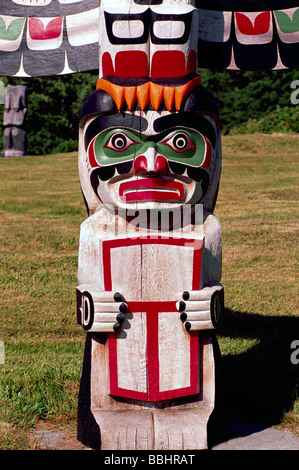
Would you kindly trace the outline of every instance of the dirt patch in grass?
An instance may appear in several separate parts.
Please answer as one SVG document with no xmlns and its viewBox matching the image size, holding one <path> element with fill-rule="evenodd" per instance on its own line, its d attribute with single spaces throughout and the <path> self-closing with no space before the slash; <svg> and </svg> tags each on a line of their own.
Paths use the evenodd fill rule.
<svg viewBox="0 0 299 470">
<path fill-rule="evenodd" d="M 33 450 L 91 450 L 85 446 L 77 440 L 76 429 L 72 426 L 58 426 L 57 424 L 46 422 L 39 422 L 34 428 L 29 430 L 27 434 L 29 448 Z"/>
</svg>

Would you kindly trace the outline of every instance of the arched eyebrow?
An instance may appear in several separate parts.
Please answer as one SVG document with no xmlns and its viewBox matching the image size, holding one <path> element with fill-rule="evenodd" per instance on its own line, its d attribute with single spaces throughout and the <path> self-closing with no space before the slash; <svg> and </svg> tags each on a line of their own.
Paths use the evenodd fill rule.
<svg viewBox="0 0 299 470">
<path fill-rule="evenodd" d="M 159 142 L 163 138 L 172 132 L 178 129 L 192 129 L 199 132 L 208 138 L 214 148 L 216 144 L 216 133 L 212 124 L 202 116 L 192 113 L 175 113 L 157 118 L 154 122 L 154 130 L 157 134 L 145 136 L 147 141 Z M 118 128 L 128 129 L 142 134 L 147 130 L 148 122 L 146 118 L 128 113 L 118 113 L 120 114 L 103 115 L 96 117 L 88 126 L 85 133 L 85 147 L 86 149 L 93 138 L 102 131 L 109 129 Z"/>
<path fill-rule="evenodd" d="M 186 113 L 179 113 L 167 115 L 156 119 L 154 122 L 154 128 L 155 132 L 160 133 L 170 129 L 181 127 L 184 128 L 193 129 L 199 132 L 208 138 L 214 148 L 216 144 L 216 133 L 214 128 L 212 124 L 206 119 L 202 116 L 195 113 Z"/>
<path fill-rule="evenodd" d="M 109 114 L 101 115 L 97 117 L 90 123 L 86 129 L 85 134 L 85 147 L 86 149 L 93 138 L 102 131 L 107 129 L 120 128 L 126 128 L 133 129 L 138 132 L 142 133 L 146 131 L 148 124 L 147 120 L 143 117 L 134 115 L 130 113 L 115 113 Z"/>
</svg>

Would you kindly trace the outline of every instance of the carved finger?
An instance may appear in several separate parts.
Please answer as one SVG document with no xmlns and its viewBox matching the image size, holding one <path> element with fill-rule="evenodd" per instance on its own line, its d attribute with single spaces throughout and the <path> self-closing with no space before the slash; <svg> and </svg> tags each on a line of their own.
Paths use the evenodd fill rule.
<svg viewBox="0 0 299 470">
<path fill-rule="evenodd" d="M 118 332 L 121 327 L 122 326 L 118 323 L 108 322 L 110 323 L 100 322 L 94 322 L 90 331 L 95 332 L 109 333 L 110 332 Z"/>
<path fill-rule="evenodd" d="M 181 301 L 177 302 L 177 307 L 180 312 L 187 311 L 185 312 L 196 311 L 206 311 L 210 309 L 210 300 L 201 300 L 199 301 Z"/>
<path fill-rule="evenodd" d="M 184 301 L 209 300 L 215 291 L 224 289 L 223 288 L 220 284 L 218 285 L 217 285 L 206 287 L 200 290 L 186 291 L 180 294 L 183 300 Z"/>
<path fill-rule="evenodd" d="M 98 303 L 105 302 L 114 302 L 112 301 L 119 302 L 124 302 L 125 300 L 122 294 L 118 292 L 106 291 L 100 292 L 102 291 L 93 291 L 92 294 L 94 302 Z"/>
<path fill-rule="evenodd" d="M 84 292 L 89 292 L 92 296 L 94 302 L 125 302 L 124 296 L 121 293 L 113 291 L 103 291 L 99 290 L 98 286 L 93 284 L 82 284 L 76 288 L 82 294 L 84 294 Z"/>
<path fill-rule="evenodd" d="M 114 314 L 116 313 L 112 312 L 114 313 L 103 313 L 95 312 L 94 317 L 94 322 L 97 323 L 113 323 L 117 322 L 121 323 L 124 321 L 125 317 L 123 313 Z"/>
<path fill-rule="evenodd" d="M 190 322 L 188 321 L 184 323 L 184 326 L 187 331 L 197 331 L 201 330 L 214 329 L 214 327 L 211 321 L 198 321 Z"/>
<path fill-rule="evenodd" d="M 190 321 L 190 322 L 205 321 L 209 321 L 211 320 L 210 315 L 210 310 L 206 310 L 208 311 L 201 311 L 183 312 L 181 313 L 180 318 L 183 322 Z"/>
<path fill-rule="evenodd" d="M 110 302 L 95 302 L 94 305 L 95 312 L 100 313 L 100 312 L 107 313 L 114 313 L 116 314 L 121 312 L 122 313 L 126 313 L 128 309 L 127 304 L 123 302 L 122 303 L 114 302 L 116 303 Z"/>
</svg>

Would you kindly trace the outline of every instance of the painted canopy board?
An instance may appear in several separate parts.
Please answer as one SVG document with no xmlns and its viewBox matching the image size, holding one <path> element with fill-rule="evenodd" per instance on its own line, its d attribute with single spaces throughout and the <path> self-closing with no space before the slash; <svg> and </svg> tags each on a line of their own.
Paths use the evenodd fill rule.
<svg viewBox="0 0 299 470">
<path fill-rule="evenodd" d="M 167 21 L 178 22 L 183 27 L 184 21 L 173 13 L 173 0 L 122 0 L 115 2 L 103 0 L 4 0 L 0 6 L 0 76 L 47 76 L 99 69 L 99 41 L 100 31 L 107 28 L 108 22 L 113 23 L 114 32 L 124 19 L 143 30 L 140 34 L 136 30 L 135 45 L 140 41 L 141 51 L 150 34 L 155 32 L 155 41 L 163 41 L 163 29 L 167 30 Z M 199 67 L 223 69 L 263 70 L 290 68 L 297 68 L 299 64 L 299 5 L 297 0 L 182 0 L 182 4 L 190 5 L 190 9 L 197 10 L 198 33 L 197 42 L 197 59 Z M 100 16 L 100 10 L 106 7 L 116 11 L 117 18 L 110 15 Z M 142 18 L 148 18 L 147 12 L 151 13 L 152 28 L 147 28 Z M 184 30 L 180 35 L 184 38 Z M 159 30 L 162 35 L 159 39 Z"/>
<path fill-rule="evenodd" d="M 98 69 L 99 0 L 6 0 L 1 2 L 0 9 L 0 76 L 47 76 Z"/>
</svg>

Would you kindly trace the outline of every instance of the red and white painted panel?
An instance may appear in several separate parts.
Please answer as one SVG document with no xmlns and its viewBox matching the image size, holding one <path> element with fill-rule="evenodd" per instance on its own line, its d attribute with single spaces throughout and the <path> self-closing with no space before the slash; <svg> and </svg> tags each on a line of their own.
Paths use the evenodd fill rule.
<svg viewBox="0 0 299 470">
<path fill-rule="evenodd" d="M 155 239 L 147 238 L 107 240 L 103 242 L 103 263 L 105 291 L 117 291 L 124 286 L 119 284 L 126 274 L 125 261 L 129 258 L 135 261 L 134 270 L 130 270 L 130 278 L 126 284 L 131 284 L 131 290 L 124 294 L 128 304 L 127 320 L 119 334 L 109 333 L 109 353 L 110 393 L 113 395 L 147 401 L 158 401 L 199 393 L 199 343 L 198 332 L 187 332 L 184 328 L 176 307 L 175 294 L 185 289 L 196 290 L 200 288 L 200 273 L 202 250 L 202 241 L 186 238 L 164 238 L 160 236 Z M 124 260 L 121 266 L 119 260 Z"/>
</svg>

